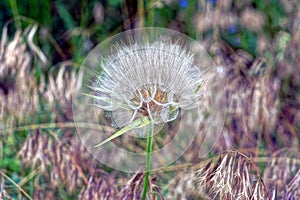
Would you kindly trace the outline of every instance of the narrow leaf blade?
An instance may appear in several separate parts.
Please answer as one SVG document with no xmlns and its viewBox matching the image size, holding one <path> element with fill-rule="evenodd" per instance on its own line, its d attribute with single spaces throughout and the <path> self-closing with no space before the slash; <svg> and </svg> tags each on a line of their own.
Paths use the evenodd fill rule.
<svg viewBox="0 0 300 200">
<path fill-rule="evenodd" d="M 112 135 L 102 142 L 94 146 L 94 148 L 95 148 L 99 147 L 112 140 L 116 138 L 133 129 L 134 128 L 138 128 L 143 127 L 149 124 L 152 121 L 148 118 L 150 117 L 141 117 L 143 118 L 139 118 L 134 121 L 121 129 Z"/>
</svg>

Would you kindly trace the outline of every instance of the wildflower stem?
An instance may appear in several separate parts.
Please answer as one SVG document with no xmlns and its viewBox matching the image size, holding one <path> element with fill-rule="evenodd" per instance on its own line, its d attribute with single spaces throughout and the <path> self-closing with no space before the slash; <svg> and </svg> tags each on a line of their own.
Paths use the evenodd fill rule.
<svg viewBox="0 0 300 200">
<path fill-rule="evenodd" d="M 150 171 L 151 154 L 152 148 L 152 143 L 153 135 L 154 125 L 152 121 L 149 126 L 149 130 L 147 140 L 147 147 L 146 164 L 146 172 L 144 181 L 144 185 L 142 197 L 142 200 L 145 200 L 146 198 L 147 191 L 148 187 Z"/>
</svg>

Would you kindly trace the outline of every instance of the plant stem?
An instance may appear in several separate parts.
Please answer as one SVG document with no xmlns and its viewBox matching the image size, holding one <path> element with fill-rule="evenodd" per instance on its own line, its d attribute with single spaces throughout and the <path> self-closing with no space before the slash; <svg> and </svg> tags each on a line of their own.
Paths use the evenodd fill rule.
<svg viewBox="0 0 300 200">
<path fill-rule="evenodd" d="M 144 0 L 139 0 L 137 1 L 138 7 L 138 18 L 139 22 L 138 24 L 139 28 L 143 28 L 144 26 L 144 17 L 145 19 L 144 14 L 145 14 L 144 7 Z"/>
<path fill-rule="evenodd" d="M 15 0 L 11 0 L 9 1 L 11 8 L 12 12 L 14 17 L 14 19 L 16 22 L 16 29 L 21 29 L 21 23 L 19 17 L 18 19 L 19 13 L 18 7 L 17 5 L 17 1 Z"/>
<path fill-rule="evenodd" d="M 147 140 L 147 146 L 146 163 L 146 170 L 144 182 L 143 194 L 142 195 L 142 200 L 145 200 L 146 198 L 147 191 L 148 187 L 150 171 L 151 156 L 152 148 L 152 143 L 153 135 L 154 125 L 152 121 L 149 125 L 149 130 Z"/>
<path fill-rule="evenodd" d="M 25 196 L 30 200 L 33 200 L 26 191 L 21 188 L 16 182 L 9 177 L 1 170 L 0 171 L 0 175 L 1 175 L 14 185 L 21 191 L 24 195 Z"/>
<path fill-rule="evenodd" d="M 154 26 L 155 12 L 155 7 L 154 9 L 153 5 L 150 5 L 154 2 L 151 1 L 150 0 L 146 6 L 147 13 L 146 11 L 147 14 L 148 12 L 147 21 L 147 25 L 148 27 L 152 27 Z"/>
</svg>

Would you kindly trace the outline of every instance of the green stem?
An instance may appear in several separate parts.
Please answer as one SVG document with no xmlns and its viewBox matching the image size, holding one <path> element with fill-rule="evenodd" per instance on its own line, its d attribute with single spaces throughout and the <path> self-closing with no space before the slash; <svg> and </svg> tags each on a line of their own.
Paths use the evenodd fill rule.
<svg viewBox="0 0 300 200">
<path fill-rule="evenodd" d="M 151 156 L 152 148 L 152 143 L 153 135 L 154 125 L 152 121 L 149 125 L 149 130 L 147 140 L 147 147 L 146 164 L 146 172 L 144 181 L 144 185 L 142 197 L 142 200 L 145 200 L 146 198 L 147 191 L 148 187 L 150 171 Z"/>
<path fill-rule="evenodd" d="M 21 23 L 19 17 L 18 19 L 19 13 L 17 3 L 17 1 L 15 0 L 11 0 L 9 1 L 11 8 L 12 12 L 14 17 L 14 19 L 16 22 L 16 29 L 20 29 L 21 27 Z"/>
<path fill-rule="evenodd" d="M 147 10 L 149 14 L 148 13 L 148 18 L 147 22 L 148 22 L 147 26 L 149 27 L 153 27 L 154 26 L 155 12 L 155 8 L 152 7 L 154 6 L 148 5 L 152 3 L 151 0 L 146 7 L 147 7 Z"/>
</svg>

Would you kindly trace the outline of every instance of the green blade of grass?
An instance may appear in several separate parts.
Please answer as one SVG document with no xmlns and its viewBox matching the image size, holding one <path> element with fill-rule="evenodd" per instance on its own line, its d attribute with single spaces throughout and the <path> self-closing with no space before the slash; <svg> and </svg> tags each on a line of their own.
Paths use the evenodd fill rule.
<svg viewBox="0 0 300 200">
<path fill-rule="evenodd" d="M 76 26 L 75 20 L 73 19 L 72 15 L 68 10 L 64 4 L 60 2 L 58 2 L 54 5 L 56 5 L 57 11 L 59 15 L 63 21 L 67 29 L 70 30 L 74 29 Z"/>
</svg>

